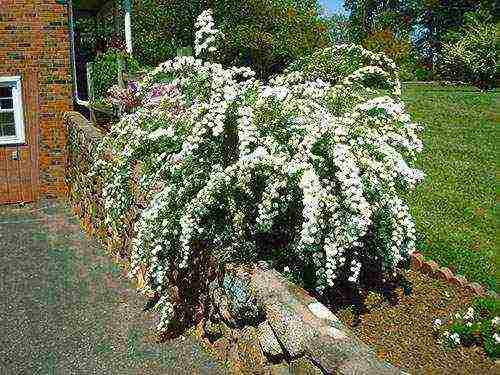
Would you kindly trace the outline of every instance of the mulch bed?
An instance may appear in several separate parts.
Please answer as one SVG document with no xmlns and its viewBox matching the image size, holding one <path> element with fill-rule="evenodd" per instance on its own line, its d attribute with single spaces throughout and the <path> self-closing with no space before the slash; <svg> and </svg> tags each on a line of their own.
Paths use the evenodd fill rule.
<svg viewBox="0 0 500 375">
<path fill-rule="evenodd" d="M 457 311 L 463 311 L 472 301 L 474 297 L 472 292 L 433 278 L 414 270 L 405 270 L 403 274 L 413 285 L 412 293 L 406 297 L 401 288 L 396 289 L 399 301 L 396 305 L 392 305 L 378 293 L 371 292 L 365 303 L 367 311 L 361 314 L 361 323 L 355 327 L 351 326 L 354 316 L 352 307 L 346 305 L 335 308 L 331 307 L 338 317 L 364 342 L 374 349 L 378 357 L 413 374 L 500 374 L 500 363 L 488 358 L 482 348 L 473 346 L 468 348 L 461 346 L 453 349 L 447 348 L 439 343 L 433 334 L 432 323 L 435 318 L 451 319 Z"/>
</svg>

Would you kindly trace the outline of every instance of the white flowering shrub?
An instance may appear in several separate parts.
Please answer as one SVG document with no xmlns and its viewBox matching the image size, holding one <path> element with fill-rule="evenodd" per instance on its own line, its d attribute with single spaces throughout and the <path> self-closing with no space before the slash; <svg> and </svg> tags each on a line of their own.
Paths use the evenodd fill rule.
<svg viewBox="0 0 500 375">
<path fill-rule="evenodd" d="M 423 147 L 417 136 L 418 126 L 412 122 L 399 97 L 400 87 L 394 65 L 383 56 L 370 53 L 360 47 L 343 45 L 335 48 L 333 53 L 356 52 L 366 63 L 333 82 L 318 79 L 308 81 L 300 70 L 273 78 L 267 85 L 255 79 L 254 72 L 247 68 L 228 68 L 192 57 L 181 57 L 165 62 L 149 73 L 139 82 L 135 98 L 142 104 L 114 126 L 101 145 L 93 173 L 100 173 L 105 182 L 104 193 L 108 224 L 118 235 L 123 228 L 127 212 L 135 205 L 130 180 L 137 162 L 142 163 L 139 189 L 148 197 L 149 205 L 141 211 L 135 226 L 131 252 L 131 278 L 142 268 L 146 269 L 144 292 L 159 292 L 162 296 L 156 306 L 161 312 L 160 329 L 164 329 L 180 303 L 172 289 L 181 277 L 185 281 L 197 259 L 207 253 L 220 264 L 230 261 L 252 261 L 263 255 L 267 243 L 277 236 L 283 239 L 280 249 L 298 264 L 308 264 L 314 268 L 316 289 L 321 291 L 344 278 L 356 284 L 365 258 L 379 258 L 386 273 L 393 274 L 400 260 L 406 259 L 414 249 L 414 225 L 407 206 L 398 196 L 399 189 L 411 189 L 423 179 L 423 173 L 409 165 Z M 209 45 L 202 36 L 218 34 L 210 31 L 213 24 L 208 10 L 198 19 L 197 54 Z M 365 79 L 369 76 L 385 83 L 383 88 L 369 87 Z M 161 189 L 150 189 L 160 183 Z"/>
<path fill-rule="evenodd" d="M 498 23 L 480 21 L 471 13 L 465 20 L 465 26 L 459 30 L 454 40 L 444 44 L 438 60 L 437 67 L 443 77 L 456 80 L 458 79 L 475 84 L 481 88 L 491 88 L 496 86 L 498 78 L 498 70 L 500 62 L 500 42 L 498 36 L 500 31 L 500 27 Z"/>
</svg>

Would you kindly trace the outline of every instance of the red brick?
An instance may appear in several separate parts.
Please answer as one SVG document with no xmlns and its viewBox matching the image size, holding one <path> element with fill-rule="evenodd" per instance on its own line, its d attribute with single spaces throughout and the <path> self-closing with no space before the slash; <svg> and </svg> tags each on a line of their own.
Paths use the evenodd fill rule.
<svg viewBox="0 0 500 375">
<path fill-rule="evenodd" d="M 424 260 L 423 255 L 419 253 L 412 253 L 411 256 L 411 263 L 412 269 L 417 270 L 421 268 L 423 264 Z"/>
<path fill-rule="evenodd" d="M 452 278 L 454 277 L 452 272 L 451 272 L 449 268 L 445 267 L 440 267 L 436 272 L 436 277 L 442 280 L 447 282 L 451 282 Z"/>
<path fill-rule="evenodd" d="M 466 288 L 472 292 L 477 295 L 481 295 L 484 294 L 485 290 L 483 286 L 482 286 L 476 282 L 472 282 L 467 285 Z"/>
<path fill-rule="evenodd" d="M 38 112 L 39 140 L 39 155 L 40 193 L 42 197 L 52 195 L 62 196 L 65 190 L 64 171 L 64 163 L 53 164 L 64 155 L 56 156 L 49 151 L 53 148 L 60 148 L 60 144 L 65 142 L 65 129 L 61 114 L 72 109 L 72 94 L 70 66 L 68 17 L 67 6 L 59 4 L 55 1 L 35 0 L 0 0 L 0 75 L 20 75 L 24 78 L 27 71 L 34 69 L 38 70 L 38 104 L 38 108 L 25 108 L 27 113 Z M 50 81 L 63 81 L 68 82 L 63 84 L 54 84 Z M 41 116 L 45 113 L 50 116 Z"/>
<path fill-rule="evenodd" d="M 422 271 L 432 277 L 434 277 L 438 269 L 439 269 L 439 265 L 434 261 L 430 260 L 431 261 L 426 261 L 424 262 L 422 267 Z"/>
<path fill-rule="evenodd" d="M 454 276 L 450 281 L 451 284 L 456 285 L 460 287 L 465 287 L 468 283 L 468 281 L 462 276 L 458 275 L 454 275 Z"/>
</svg>

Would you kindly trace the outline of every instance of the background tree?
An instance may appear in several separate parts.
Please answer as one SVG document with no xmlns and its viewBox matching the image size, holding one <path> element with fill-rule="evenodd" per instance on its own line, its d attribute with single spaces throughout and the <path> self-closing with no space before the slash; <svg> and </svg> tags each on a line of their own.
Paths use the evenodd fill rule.
<svg viewBox="0 0 500 375">
<path fill-rule="evenodd" d="M 249 0 L 245 1 L 235 0 L 212 0 L 216 24 L 226 36 L 224 45 L 221 49 L 221 63 L 229 65 L 241 65 L 253 67 L 260 79 L 267 79 L 273 74 L 281 72 L 289 63 L 300 57 L 311 53 L 318 49 L 329 45 L 329 23 L 320 16 L 320 9 L 316 0 Z"/>
</svg>

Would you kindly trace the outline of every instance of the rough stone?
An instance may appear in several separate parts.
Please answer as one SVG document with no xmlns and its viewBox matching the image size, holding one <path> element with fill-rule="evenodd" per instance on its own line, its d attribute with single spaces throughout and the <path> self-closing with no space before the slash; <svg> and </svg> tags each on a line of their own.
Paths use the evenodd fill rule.
<svg viewBox="0 0 500 375">
<path fill-rule="evenodd" d="M 223 289 L 215 289 L 212 294 L 212 299 L 215 306 L 221 317 L 226 323 L 232 327 L 236 327 L 236 322 L 231 312 L 231 308 L 230 304 L 231 304 L 229 297 L 225 295 Z"/>
<path fill-rule="evenodd" d="M 373 352 L 367 345 L 352 337 L 348 337 L 344 340 L 337 340 L 330 337 L 322 336 L 310 344 L 310 356 L 314 364 L 314 361 L 328 373 L 341 374 L 371 375 L 386 374 L 400 374 L 399 369 L 377 359 Z"/>
<path fill-rule="evenodd" d="M 284 364 L 278 364 L 280 365 L 276 365 L 271 368 L 270 375 L 290 375 L 292 374 L 289 369 L 288 365 Z"/>
<path fill-rule="evenodd" d="M 449 268 L 445 267 L 442 267 L 438 269 L 436 273 L 437 278 L 447 282 L 451 282 L 452 278 L 453 278 L 453 274 Z"/>
<path fill-rule="evenodd" d="M 264 354 L 259 344 L 259 337 L 256 328 L 248 326 L 235 333 L 235 335 L 238 339 L 237 343 L 240 360 L 242 365 L 241 367 L 250 370 L 261 370 L 264 368 L 266 361 Z"/>
<path fill-rule="evenodd" d="M 321 375 L 323 374 L 321 370 L 310 362 L 309 360 L 303 357 L 298 359 L 291 362 L 289 367 L 290 371 L 293 375 Z"/>
<path fill-rule="evenodd" d="M 400 375 L 402 371 L 389 365 L 381 362 L 373 358 L 357 358 L 357 356 L 351 356 L 348 360 L 344 362 L 336 369 L 336 373 L 344 374 L 349 375 L 360 375 L 364 374 L 369 375 L 397 374 Z"/>
<path fill-rule="evenodd" d="M 427 274 L 432 277 L 435 275 L 437 270 L 438 270 L 439 266 L 437 263 L 431 260 L 432 261 L 427 261 L 423 263 L 422 270 Z"/>
<path fill-rule="evenodd" d="M 330 321 L 339 321 L 339 319 L 325 306 L 321 303 L 319 302 L 315 302 L 308 305 L 309 310 L 318 318 L 320 319 L 324 319 Z"/>
<path fill-rule="evenodd" d="M 239 321 L 243 323 L 248 322 L 252 323 L 257 321 L 259 316 L 259 310 L 257 301 L 250 288 L 249 279 L 239 275 L 229 273 L 224 276 L 223 285 L 225 292 L 228 297 L 230 303 L 229 307 L 232 314 L 236 321 Z"/>
<path fill-rule="evenodd" d="M 295 358 L 304 354 L 307 349 L 309 341 L 316 336 L 315 330 L 306 324 L 300 315 L 296 313 L 285 305 L 272 304 L 265 306 L 267 319 L 270 325 L 273 329 L 278 339 L 282 344 L 290 356 L 290 357 Z"/>
<path fill-rule="evenodd" d="M 349 338 L 349 337 L 346 333 L 339 329 L 335 327 L 322 327 L 320 330 L 321 333 L 330 337 L 331 337 L 336 340 L 345 340 Z"/>
<path fill-rule="evenodd" d="M 264 353 L 269 356 L 274 357 L 283 355 L 283 352 L 281 346 L 276 337 L 271 327 L 267 321 L 266 321 L 259 324 L 257 329 L 258 337 L 259 342 Z"/>
<path fill-rule="evenodd" d="M 411 256 L 411 265 L 413 269 L 418 270 L 421 268 L 422 268 L 424 262 L 424 258 L 422 254 L 418 253 L 412 253 Z"/>
<path fill-rule="evenodd" d="M 222 323 L 215 323 L 208 319 L 204 321 L 203 327 L 205 335 L 212 341 L 220 338 L 223 336 Z"/>
</svg>

